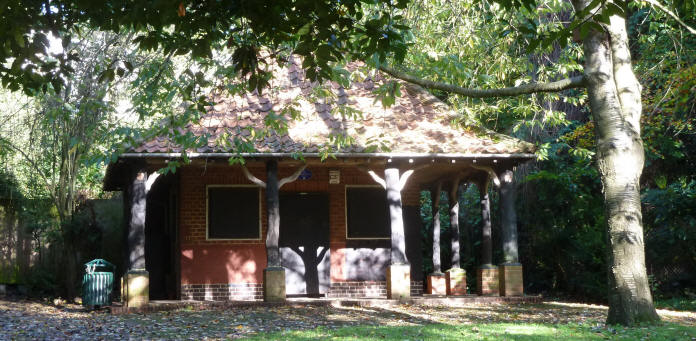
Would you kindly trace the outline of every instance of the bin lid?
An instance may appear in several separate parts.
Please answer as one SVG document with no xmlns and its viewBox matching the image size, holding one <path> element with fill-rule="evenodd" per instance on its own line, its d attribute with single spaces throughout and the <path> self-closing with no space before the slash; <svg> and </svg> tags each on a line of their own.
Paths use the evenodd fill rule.
<svg viewBox="0 0 696 341">
<path fill-rule="evenodd" d="M 95 259 L 84 264 L 88 268 L 94 269 L 98 267 L 109 267 L 113 269 L 115 269 L 115 265 L 103 259 Z"/>
</svg>

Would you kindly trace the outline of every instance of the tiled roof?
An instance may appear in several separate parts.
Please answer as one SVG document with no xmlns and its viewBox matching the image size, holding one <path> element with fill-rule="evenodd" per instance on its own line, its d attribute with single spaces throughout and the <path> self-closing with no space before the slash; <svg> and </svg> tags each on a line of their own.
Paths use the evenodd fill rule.
<svg viewBox="0 0 696 341">
<path fill-rule="evenodd" d="M 255 153 L 316 153 L 327 147 L 334 136 L 349 136 L 354 140 L 349 145 L 331 152 L 352 153 L 385 152 L 397 154 L 433 153 L 444 154 L 513 154 L 532 153 L 536 150 L 532 144 L 504 135 L 477 129 L 454 128 L 450 123 L 454 112 L 444 103 L 420 87 L 401 81 L 401 95 L 397 97 L 394 105 L 384 108 L 374 92 L 385 80 L 380 74 L 352 82 L 347 89 L 331 81 L 322 85 L 334 95 L 321 98 L 317 95 L 316 84 L 306 79 L 297 59 L 292 59 L 282 68 L 274 64 L 274 77 L 269 88 L 261 95 L 255 92 L 236 96 L 213 96 L 214 104 L 197 124 L 190 124 L 184 129 L 198 136 L 209 135 L 207 145 L 186 152 L 208 153 L 235 152 L 233 141 L 250 140 L 252 135 L 251 129 L 264 129 L 264 120 L 271 111 L 277 115 L 284 113 L 288 120 L 287 133 L 272 132 L 268 135 L 249 144 Z M 181 148 L 164 135 L 146 142 L 129 151 L 139 153 L 181 153 Z M 289 119 L 288 109 L 294 107 L 301 116 L 295 120 Z M 346 67 L 350 72 L 359 69 L 362 64 L 352 63 Z"/>
</svg>

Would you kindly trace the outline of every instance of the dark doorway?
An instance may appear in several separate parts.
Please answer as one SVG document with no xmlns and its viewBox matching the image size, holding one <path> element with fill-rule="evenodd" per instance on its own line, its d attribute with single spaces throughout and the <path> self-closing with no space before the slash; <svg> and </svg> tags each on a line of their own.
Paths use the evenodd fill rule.
<svg viewBox="0 0 696 341">
<path fill-rule="evenodd" d="M 177 178 L 174 174 L 165 175 L 161 175 L 153 184 L 148 194 L 145 232 L 146 238 L 145 252 L 146 260 L 146 267 L 149 274 L 149 290 L 150 300 L 178 299 L 179 266 L 178 261 L 178 207 Z"/>
<path fill-rule="evenodd" d="M 280 193 L 280 237 L 279 242 L 282 264 L 286 269 L 286 295 L 297 295 L 318 296 L 324 294 L 328 291 L 330 278 L 329 223 L 329 214 L 328 195 L 321 193 Z"/>
</svg>

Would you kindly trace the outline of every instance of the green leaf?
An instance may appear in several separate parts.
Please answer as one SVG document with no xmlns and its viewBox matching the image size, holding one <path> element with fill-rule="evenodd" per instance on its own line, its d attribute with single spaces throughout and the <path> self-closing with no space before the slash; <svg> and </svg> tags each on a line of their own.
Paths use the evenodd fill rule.
<svg viewBox="0 0 696 341">
<path fill-rule="evenodd" d="M 297 31 L 297 35 L 301 36 L 304 35 L 308 34 L 313 23 L 311 21 L 309 22 L 308 22 L 304 25 Z"/>
<path fill-rule="evenodd" d="M 25 47 L 24 36 L 23 32 L 18 30 L 14 32 L 14 37 L 15 41 L 19 47 L 23 48 Z"/>
</svg>

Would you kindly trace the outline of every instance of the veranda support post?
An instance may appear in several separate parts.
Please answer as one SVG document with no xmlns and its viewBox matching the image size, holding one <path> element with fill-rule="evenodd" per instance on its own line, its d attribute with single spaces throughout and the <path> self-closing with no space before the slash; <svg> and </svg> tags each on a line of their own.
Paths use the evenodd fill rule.
<svg viewBox="0 0 696 341">
<path fill-rule="evenodd" d="M 384 180 L 386 192 L 386 199 L 389 207 L 391 226 L 391 260 L 390 265 L 387 270 L 387 295 L 389 299 L 406 299 L 410 298 L 410 265 L 406 257 L 405 240 L 405 235 L 402 210 L 400 172 L 397 163 L 388 163 L 387 167 L 384 172 Z"/>
<path fill-rule="evenodd" d="M 446 291 L 447 295 L 466 295 L 466 274 L 465 270 L 461 268 L 460 255 L 460 240 L 459 217 L 459 207 L 460 185 L 461 177 L 458 175 L 453 177 L 450 185 L 448 201 L 450 219 L 451 241 L 451 267 L 446 273 Z"/>
<path fill-rule="evenodd" d="M 273 159 L 266 162 L 267 179 L 265 185 L 267 216 L 267 231 L 266 242 L 267 266 L 264 270 L 263 279 L 264 301 L 269 302 L 281 302 L 286 299 L 285 276 L 285 271 L 281 264 L 279 245 L 279 231 L 280 225 L 279 202 L 278 165 L 277 161 Z"/>
<path fill-rule="evenodd" d="M 286 300 L 285 270 L 281 262 L 281 258 L 279 246 L 280 223 L 279 200 L 279 190 L 283 185 L 297 180 L 300 175 L 307 165 L 305 164 L 300 167 L 291 175 L 282 179 L 278 180 L 278 161 L 275 159 L 266 160 L 266 168 L 267 178 L 265 182 L 254 176 L 243 164 L 241 165 L 242 171 L 249 181 L 265 189 L 266 198 L 267 220 L 266 252 L 267 258 L 267 266 L 263 273 L 263 285 L 264 301 L 269 302 L 281 302 Z"/>
<path fill-rule="evenodd" d="M 501 173 L 500 180 L 501 237 L 504 261 L 499 267 L 500 287 L 500 295 L 505 296 L 520 296 L 524 294 L 523 283 L 523 271 L 522 264 L 519 263 L 518 250 L 518 245 L 517 218 L 515 208 L 515 194 L 514 173 L 512 169 L 506 169 Z"/>
<path fill-rule="evenodd" d="M 445 275 L 441 270 L 440 233 L 440 211 L 439 207 L 440 203 L 440 196 L 442 188 L 442 182 L 439 181 L 430 188 L 431 198 L 431 203 L 433 234 L 432 252 L 433 272 L 427 276 L 427 293 L 433 295 L 442 295 L 446 294 L 446 288 Z"/>
<path fill-rule="evenodd" d="M 499 285 L 498 274 L 498 270 L 497 266 L 493 265 L 492 258 L 492 234 L 490 208 L 490 200 L 488 191 L 489 181 L 487 179 L 478 184 L 480 192 L 481 211 L 482 215 L 482 232 L 481 255 L 481 263 L 478 270 L 477 279 L 478 295 L 498 295 Z"/>
<path fill-rule="evenodd" d="M 143 164 L 137 166 L 127 186 L 125 195 L 129 196 L 127 201 L 130 205 L 129 209 L 129 215 L 127 239 L 128 261 L 128 270 L 123 281 L 122 299 L 126 307 L 131 308 L 136 308 L 144 306 L 149 303 L 149 274 L 146 269 L 145 248 L 145 227 L 147 207 L 148 174 Z"/>
</svg>

